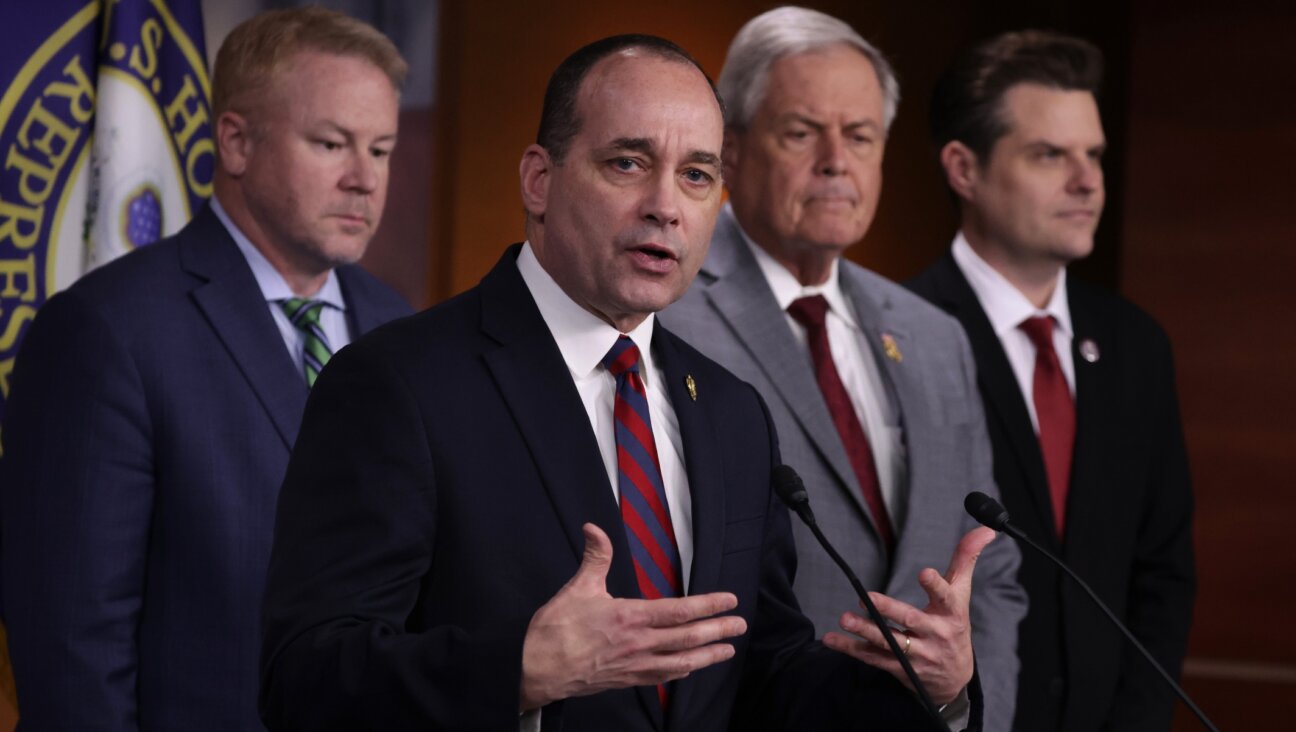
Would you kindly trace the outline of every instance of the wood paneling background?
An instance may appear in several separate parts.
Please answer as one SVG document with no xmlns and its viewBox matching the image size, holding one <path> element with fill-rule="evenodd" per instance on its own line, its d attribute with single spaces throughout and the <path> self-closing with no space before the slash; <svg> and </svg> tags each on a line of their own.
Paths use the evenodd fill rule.
<svg viewBox="0 0 1296 732">
<path fill-rule="evenodd" d="M 1172 12 L 1153 2 L 1135 5 L 1121 290 L 1156 316 L 1169 332 L 1176 349 L 1179 388 L 1197 497 L 1196 536 L 1199 590 L 1185 686 L 1222 729 L 1290 729 L 1292 693 L 1296 692 L 1296 634 L 1290 627 L 1296 600 L 1296 554 L 1289 543 L 1296 514 L 1296 426 L 1296 390 L 1289 381 L 1296 372 L 1296 289 L 1291 285 L 1296 266 L 1296 97 L 1296 68 L 1291 45 L 1296 34 L 1292 11 L 1282 4 L 1239 3 L 1222 10 L 1216 2 L 1175 3 Z M 1181 712 L 1177 730 L 1200 728 Z"/>
</svg>

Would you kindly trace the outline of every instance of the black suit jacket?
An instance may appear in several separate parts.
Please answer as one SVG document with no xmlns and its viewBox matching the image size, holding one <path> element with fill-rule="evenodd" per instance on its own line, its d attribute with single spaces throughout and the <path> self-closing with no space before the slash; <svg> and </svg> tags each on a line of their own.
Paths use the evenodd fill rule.
<svg viewBox="0 0 1296 732">
<path fill-rule="evenodd" d="M 516 267 L 514 246 L 478 287 L 433 309 L 375 332 L 334 358 L 314 388 L 281 497 L 267 593 L 262 699 L 263 716 L 272 729 L 517 729 L 522 644 L 531 616 L 575 574 L 583 551 L 582 523 L 595 522 L 614 540 L 608 590 L 615 597 L 639 596 L 624 530 L 591 427 L 565 363 Z M 922 728 L 921 710 L 892 678 L 818 645 L 790 590 L 795 560 L 787 513 L 769 489 L 778 447 L 766 411 L 756 392 L 659 326 L 652 343 L 679 421 L 693 501 L 694 556 L 690 592 L 733 591 L 750 630 L 735 642 L 736 657 L 675 683 L 666 721 L 652 688 L 613 691 L 550 704 L 543 713 L 544 730 L 711 730 L 735 728 L 857 728 L 867 719 L 886 729 Z M 694 378 L 696 401 L 685 388 L 686 375 Z"/>
<path fill-rule="evenodd" d="M 1057 538 L 1043 461 L 1024 398 L 988 317 L 949 253 L 908 286 L 961 321 L 972 345 L 994 453 L 995 478 L 1014 524 L 1069 564 L 1132 630 L 1160 663 L 1177 676 L 1185 653 L 1194 593 L 1190 482 L 1175 387 L 1170 345 L 1162 329 L 1146 314 L 1123 299 L 1068 278 L 1067 287 L 1074 332 L 1077 428 L 1064 542 Z M 1021 730 L 1167 730 L 1175 696 L 1093 604 L 1045 558 L 1024 550 L 1019 578 L 1029 594 L 1030 608 L 1020 630 L 1021 671 L 1015 728 Z M 1079 345 L 1087 340 L 1097 345 L 1100 357 L 1092 363 L 1081 356 Z"/>
<path fill-rule="evenodd" d="M 261 730 L 256 706 L 261 596 L 270 551 L 276 499 L 308 395 L 304 376 L 292 360 L 246 260 L 214 213 L 206 207 L 175 236 L 130 253 L 88 274 L 43 305 L 20 349 L 4 423 L 5 454 L 0 467 L 5 615 L 22 718 L 19 729 L 114 730 Z M 403 300 L 357 266 L 337 269 L 351 332 L 358 334 L 410 311 Z"/>
</svg>

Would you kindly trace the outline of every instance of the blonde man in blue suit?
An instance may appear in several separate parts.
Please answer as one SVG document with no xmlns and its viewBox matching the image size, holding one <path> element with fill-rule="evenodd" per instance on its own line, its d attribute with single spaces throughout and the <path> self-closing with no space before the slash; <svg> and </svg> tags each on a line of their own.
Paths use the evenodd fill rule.
<svg viewBox="0 0 1296 732">
<path fill-rule="evenodd" d="M 405 63 L 389 40 L 363 23 L 330 11 L 308 8 L 262 14 L 234 30 L 218 54 L 213 81 L 217 166 L 211 203 L 175 236 L 134 252 L 90 274 L 43 306 L 19 353 L 4 425 L 6 454 L 2 464 L 3 583 L 15 678 L 24 729 L 107 730 L 254 730 L 262 728 L 256 709 L 260 607 L 278 493 L 310 384 L 330 354 L 362 333 L 409 310 L 396 294 L 356 266 L 381 217 Z"/>
</svg>

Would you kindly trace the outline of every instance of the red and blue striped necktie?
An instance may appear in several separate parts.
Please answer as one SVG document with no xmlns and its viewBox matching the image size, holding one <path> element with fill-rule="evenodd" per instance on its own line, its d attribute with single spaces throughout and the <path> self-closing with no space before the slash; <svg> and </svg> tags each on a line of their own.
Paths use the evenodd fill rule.
<svg viewBox="0 0 1296 732">
<path fill-rule="evenodd" d="M 646 599 L 681 596 L 683 592 L 680 556 L 670 516 L 650 418 L 644 383 L 640 373 L 640 350 L 628 336 L 622 335 L 601 362 L 616 379 L 616 392 L 614 410 L 615 433 L 618 461 L 618 484 L 621 512 L 642 597 Z"/>
</svg>

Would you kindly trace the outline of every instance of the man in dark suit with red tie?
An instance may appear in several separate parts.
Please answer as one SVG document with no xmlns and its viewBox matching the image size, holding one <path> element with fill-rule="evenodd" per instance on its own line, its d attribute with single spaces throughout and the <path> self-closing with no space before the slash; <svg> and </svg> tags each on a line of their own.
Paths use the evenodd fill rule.
<svg viewBox="0 0 1296 732">
<path fill-rule="evenodd" d="M 1177 674 L 1184 656 L 1194 591 L 1190 484 L 1167 336 L 1149 316 L 1123 299 L 1071 279 L 1065 265 L 1089 255 L 1104 200 L 1102 161 L 1105 142 L 1096 100 L 1102 65 L 1099 51 L 1084 40 L 1028 30 L 999 36 L 961 55 L 937 84 L 931 107 L 932 134 L 948 184 L 958 203 L 962 225 L 950 253 L 912 282 L 909 287 L 960 319 L 972 345 L 993 448 L 995 479 L 1013 522 L 1076 570 L 1166 668 Z M 1169 727 L 1174 696 L 1165 684 L 1081 591 L 1044 557 L 1025 551 L 1019 576 L 1031 602 L 1020 632 L 1021 668 L 1015 730 L 1163 730 Z"/>
<path fill-rule="evenodd" d="M 798 608 L 790 586 L 795 563 L 788 516 L 770 487 L 779 451 L 768 413 L 756 392 L 660 326 L 653 315 L 683 293 L 703 260 L 720 203 L 721 108 L 713 87 L 695 62 L 673 43 L 649 36 L 619 36 L 590 44 L 564 61 L 550 80 L 537 141 L 523 152 L 520 173 L 528 242 L 511 247 L 477 288 L 360 341 L 333 359 L 314 390 L 281 496 L 267 591 L 261 711 L 271 729 L 560 729 L 566 730 L 915 729 L 931 725 L 909 691 L 891 676 L 848 655 L 878 636 L 857 617 L 824 646 Z M 953 619 L 963 625 L 947 679 L 930 690 L 937 704 L 950 702 L 970 683 L 973 727 L 980 721 L 967 619 L 972 563 L 993 533 L 977 529 L 960 545 L 945 579 L 931 571 L 936 600 L 897 619 L 914 628 Z"/>
</svg>

